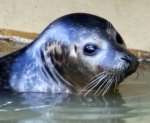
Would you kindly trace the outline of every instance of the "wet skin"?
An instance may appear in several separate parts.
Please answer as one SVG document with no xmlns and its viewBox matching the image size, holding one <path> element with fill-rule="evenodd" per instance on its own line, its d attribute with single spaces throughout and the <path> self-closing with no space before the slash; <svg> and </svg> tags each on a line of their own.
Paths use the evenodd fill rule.
<svg viewBox="0 0 150 123">
<path fill-rule="evenodd" d="M 82 13 L 75 13 L 58 18 L 54 22 L 50 23 L 47 27 L 33 42 L 22 49 L 1 58 L 0 59 L 0 83 L 1 89 L 9 89 L 18 92 L 34 92 L 67 93 L 75 93 L 82 94 L 86 95 L 92 93 L 96 95 L 103 95 L 107 94 L 111 90 L 117 88 L 120 82 L 121 82 L 128 76 L 135 72 L 138 66 L 138 61 L 136 57 L 128 51 L 124 42 L 122 38 L 110 22 L 100 17 L 94 15 Z"/>
</svg>

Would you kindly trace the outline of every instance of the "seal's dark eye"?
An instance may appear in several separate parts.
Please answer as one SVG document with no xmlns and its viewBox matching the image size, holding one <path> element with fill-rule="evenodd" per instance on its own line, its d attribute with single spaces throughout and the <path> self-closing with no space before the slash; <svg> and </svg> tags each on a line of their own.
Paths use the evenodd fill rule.
<svg viewBox="0 0 150 123">
<path fill-rule="evenodd" d="M 86 44 L 84 47 L 83 51 L 85 55 L 89 55 L 90 56 L 95 55 L 98 48 L 99 47 L 95 44 Z"/>
<path fill-rule="evenodd" d="M 124 42 L 122 38 L 118 33 L 116 36 L 116 39 L 117 43 L 122 45 L 123 43 L 124 45 Z"/>
</svg>

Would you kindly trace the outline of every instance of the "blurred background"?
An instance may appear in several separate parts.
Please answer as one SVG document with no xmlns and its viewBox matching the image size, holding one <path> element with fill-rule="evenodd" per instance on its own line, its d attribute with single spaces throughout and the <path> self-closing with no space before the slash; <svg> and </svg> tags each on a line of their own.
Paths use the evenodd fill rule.
<svg viewBox="0 0 150 123">
<path fill-rule="evenodd" d="M 84 12 L 98 15 L 107 19 L 112 22 L 112 23 L 115 27 L 120 33 L 124 39 L 128 47 L 131 48 L 140 49 L 150 51 L 150 32 L 149 34 L 150 28 L 150 13 L 149 15 L 150 9 L 150 0 L 0 0 L 0 28 L 11 29 L 29 32 L 34 32 L 39 33 L 51 22 L 55 19 L 61 16 L 69 13 L 80 12 Z"/>
</svg>

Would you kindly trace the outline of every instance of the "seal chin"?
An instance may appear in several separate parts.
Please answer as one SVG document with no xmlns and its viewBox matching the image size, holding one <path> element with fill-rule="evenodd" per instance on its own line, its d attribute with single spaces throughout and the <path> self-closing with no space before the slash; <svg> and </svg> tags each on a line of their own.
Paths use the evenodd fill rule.
<svg viewBox="0 0 150 123">
<path fill-rule="evenodd" d="M 124 64 L 121 66 L 117 68 L 106 70 L 106 68 L 103 72 L 101 71 L 90 80 L 86 86 L 84 86 L 84 88 L 80 91 L 84 94 L 82 95 L 89 95 L 91 93 L 95 95 L 101 95 L 103 96 L 109 94 L 113 92 L 116 92 L 118 89 L 119 84 L 127 77 L 136 71 L 137 68 L 139 63 L 136 60 L 135 62 L 137 63 L 128 64 Z"/>
</svg>

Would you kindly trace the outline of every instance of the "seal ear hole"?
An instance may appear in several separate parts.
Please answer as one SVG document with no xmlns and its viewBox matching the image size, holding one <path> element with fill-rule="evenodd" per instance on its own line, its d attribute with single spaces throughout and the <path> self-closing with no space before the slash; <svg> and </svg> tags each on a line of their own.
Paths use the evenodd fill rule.
<svg viewBox="0 0 150 123">
<path fill-rule="evenodd" d="M 96 54 L 98 50 L 99 49 L 97 45 L 92 43 L 89 43 L 85 45 L 83 49 L 83 53 L 86 55 L 91 56 L 96 55 Z"/>
<path fill-rule="evenodd" d="M 116 40 L 118 44 L 124 45 L 124 42 L 122 38 L 118 33 L 116 36 Z"/>
</svg>

